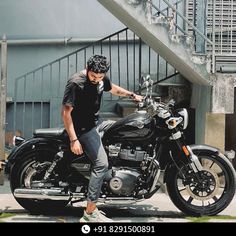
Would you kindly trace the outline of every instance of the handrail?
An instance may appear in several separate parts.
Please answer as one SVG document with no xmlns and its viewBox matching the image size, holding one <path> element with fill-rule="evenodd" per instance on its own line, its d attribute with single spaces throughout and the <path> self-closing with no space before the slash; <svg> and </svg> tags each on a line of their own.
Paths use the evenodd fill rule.
<svg viewBox="0 0 236 236">
<path fill-rule="evenodd" d="M 44 65 L 33 70 L 28 72 L 23 75 L 19 76 L 16 78 L 15 79 L 17 80 L 23 77 L 31 74 L 41 70 L 46 67 L 58 62 L 64 59 L 81 51 L 85 50 L 85 49 L 90 47 L 95 44 L 102 42 L 116 35 L 126 31 L 128 29 L 127 27 L 114 33 L 110 35 L 98 40 L 94 42 L 92 42 L 85 46 L 63 56 L 55 60 Z"/>
<path fill-rule="evenodd" d="M 165 15 L 163 11 L 166 11 L 167 8 L 163 10 L 161 10 L 156 6 L 153 4 L 152 3 L 152 7 L 162 14 L 164 17 L 167 17 L 166 13 Z M 182 28 L 175 23 L 174 24 L 182 33 L 186 33 Z M 181 2 L 183 0 L 179 1 Z"/>
<path fill-rule="evenodd" d="M 204 39 L 209 43 L 212 45 L 213 45 L 213 42 L 198 30 L 198 28 L 197 28 L 184 16 L 172 5 L 166 0 L 163 0 L 163 2 L 165 2 L 173 11 L 177 13 L 177 15 L 181 17 L 184 21 L 185 22 L 190 26 L 191 26 L 194 31 L 195 31 Z"/>
</svg>

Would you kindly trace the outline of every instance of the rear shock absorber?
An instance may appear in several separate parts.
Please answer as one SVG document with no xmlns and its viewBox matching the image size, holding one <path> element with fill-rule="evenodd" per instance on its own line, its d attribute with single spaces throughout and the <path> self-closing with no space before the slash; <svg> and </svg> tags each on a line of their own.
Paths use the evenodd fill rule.
<svg viewBox="0 0 236 236">
<path fill-rule="evenodd" d="M 50 176 L 52 172 L 56 166 L 59 161 L 63 158 L 64 154 L 64 153 L 63 151 L 59 151 L 58 154 L 57 152 L 52 163 L 48 170 L 46 172 L 44 176 L 44 179 L 45 181 L 48 180 L 48 179 Z"/>
</svg>

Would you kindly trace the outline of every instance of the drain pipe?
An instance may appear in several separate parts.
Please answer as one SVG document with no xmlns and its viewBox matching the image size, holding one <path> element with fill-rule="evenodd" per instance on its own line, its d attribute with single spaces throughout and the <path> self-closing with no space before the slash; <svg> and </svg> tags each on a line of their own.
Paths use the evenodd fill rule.
<svg viewBox="0 0 236 236">
<path fill-rule="evenodd" d="M 236 71 L 235 64 L 231 65 L 229 65 L 225 66 L 227 65 L 222 65 L 220 68 L 220 72 L 223 73 L 236 73 Z"/>
<path fill-rule="evenodd" d="M 91 38 L 75 38 L 69 37 L 71 38 L 63 38 L 45 39 L 8 39 L 8 46 L 21 46 L 46 45 L 66 45 L 71 44 L 88 43 L 93 42 L 98 40 L 99 39 Z"/>
<path fill-rule="evenodd" d="M 99 41 L 102 39 L 94 38 L 75 38 L 71 37 L 70 38 L 66 38 L 42 39 L 8 39 L 8 46 L 21 46 L 48 45 L 63 45 L 63 46 L 75 44 L 85 44 L 93 43 L 97 41 Z M 133 42 L 134 40 L 133 38 L 120 38 L 119 41 L 121 43 Z M 107 38 L 109 39 L 104 40 L 103 43 L 108 43 L 117 42 L 117 39 Z M 137 39 L 135 40 L 137 41 L 139 40 Z"/>
</svg>

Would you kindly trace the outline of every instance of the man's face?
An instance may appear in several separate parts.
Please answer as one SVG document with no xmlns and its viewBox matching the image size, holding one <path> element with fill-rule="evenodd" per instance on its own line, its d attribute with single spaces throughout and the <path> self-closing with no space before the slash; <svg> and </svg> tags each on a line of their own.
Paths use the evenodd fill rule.
<svg viewBox="0 0 236 236">
<path fill-rule="evenodd" d="M 91 83 L 94 84 L 94 85 L 99 83 L 104 78 L 105 74 L 106 73 L 96 73 L 92 71 L 88 71 L 88 77 Z"/>
</svg>

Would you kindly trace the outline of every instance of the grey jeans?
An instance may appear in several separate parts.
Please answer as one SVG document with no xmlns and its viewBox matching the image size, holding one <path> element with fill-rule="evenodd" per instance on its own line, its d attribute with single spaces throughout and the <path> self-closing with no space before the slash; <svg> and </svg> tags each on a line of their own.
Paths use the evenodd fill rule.
<svg viewBox="0 0 236 236">
<path fill-rule="evenodd" d="M 89 184 L 88 188 L 88 192 L 87 199 L 88 201 L 96 203 L 98 199 L 101 192 L 101 188 L 103 183 L 103 180 L 107 172 L 108 168 L 108 160 L 107 155 L 102 144 L 102 142 L 100 136 L 97 131 L 95 126 L 95 128 L 84 134 L 83 134 L 78 138 L 81 143 L 83 150 L 88 157 L 91 161 L 92 163 L 92 167 Z"/>
</svg>

